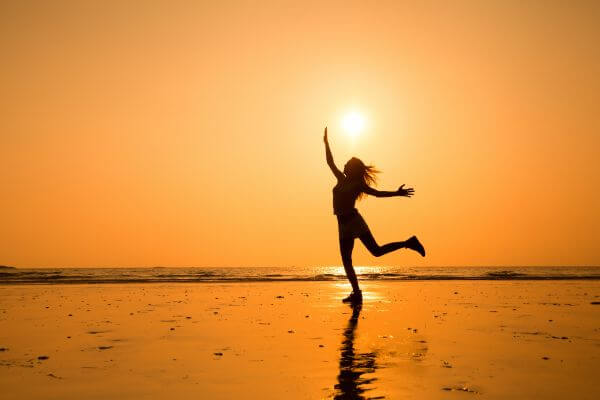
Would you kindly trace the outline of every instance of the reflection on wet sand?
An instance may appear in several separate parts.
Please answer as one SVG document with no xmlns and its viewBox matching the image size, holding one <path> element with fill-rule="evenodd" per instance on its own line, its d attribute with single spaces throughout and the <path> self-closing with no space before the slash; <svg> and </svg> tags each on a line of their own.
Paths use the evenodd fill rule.
<svg viewBox="0 0 600 400">
<path fill-rule="evenodd" d="M 362 395 L 365 392 L 373 388 L 365 387 L 378 379 L 374 377 L 369 378 L 361 377 L 366 373 L 374 373 L 377 368 L 376 360 L 377 352 L 356 353 L 354 347 L 354 340 L 359 316 L 363 305 L 357 304 L 352 306 L 352 314 L 344 331 L 344 336 L 341 348 L 341 357 L 340 355 L 338 382 L 335 386 L 336 392 L 335 399 L 368 399 Z M 367 398 L 372 399 L 381 399 L 382 397 Z"/>
</svg>

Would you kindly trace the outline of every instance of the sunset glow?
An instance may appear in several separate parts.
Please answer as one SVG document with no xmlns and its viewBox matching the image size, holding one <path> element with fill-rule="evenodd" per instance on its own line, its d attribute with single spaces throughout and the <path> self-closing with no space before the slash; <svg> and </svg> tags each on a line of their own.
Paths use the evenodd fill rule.
<svg viewBox="0 0 600 400">
<path fill-rule="evenodd" d="M 600 2 L 583 2 L 575 8 L 561 2 L 466 1 L 437 3 L 392 1 L 362 2 L 303 2 L 293 7 L 276 1 L 246 2 L 100 2 L 98 7 L 82 2 L 24 0 L 0 5 L 3 86 L 0 143 L 2 195 L 0 209 L 1 266 L 269 266 L 340 265 L 336 221 L 331 209 L 331 189 L 336 183 L 325 161 L 322 139 L 324 125 L 329 125 L 331 149 L 339 169 L 353 156 L 380 168 L 378 189 L 395 191 L 403 182 L 417 189 L 412 199 L 366 199 L 357 205 L 381 241 L 400 240 L 416 232 L 428 246 L 428 256 L 423 259 L 396 252 L 376 260 L 358 245 L 353 258 L 358 265 L 592 265 L 600 263 L 597 239 L 600 235 L 598 105 L 600 101 L 600 54 L 598 50 Z M 564 245 L 566 241 L 577 244 L 576 252 Z"/>
<path fill-rule="evenodd" d="M 243 0 L 194 1 L 190 0 L 0 0 L 0 243 L 0 386 L 4 400 L 152 399 L 420 399 L 600 399 L 600 158 L 600 0 L 563 1 Z"/>
<path fill-rule="evenodd" d="M 366 121 L 364 115 L 356 111 L 352 111 L 347 113 L 342 117 L 341 124 L 343 129 L 348 136 L 355 138 L 360 135 L 363 131 L 365 127 Z"/>
</svg>

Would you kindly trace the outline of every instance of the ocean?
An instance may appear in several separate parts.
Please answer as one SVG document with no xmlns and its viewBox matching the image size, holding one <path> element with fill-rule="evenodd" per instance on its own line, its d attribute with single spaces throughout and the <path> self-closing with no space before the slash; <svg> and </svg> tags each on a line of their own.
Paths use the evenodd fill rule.
<svg viewBox="0 0 600 400">
<path fill-rule="evenodd" d="M 346 280 L 343 268 L 336 266 L 315 266 L 313 267 L 240 267 L 222 268 L 197 267 L 99 268 L 24 268 L 0 267 L 0 284 L 97 284 L 106 283 L 185 282 L 235 282 L 298 281 L 329 281 Z M 463 280 L 600 280 L 600 267 L 566 267 L 562 266 L 548 267 L 415 267 L 386 267 L 358 266 L 355 268 L 360 280 L 383 281 Z"/>
</svg>

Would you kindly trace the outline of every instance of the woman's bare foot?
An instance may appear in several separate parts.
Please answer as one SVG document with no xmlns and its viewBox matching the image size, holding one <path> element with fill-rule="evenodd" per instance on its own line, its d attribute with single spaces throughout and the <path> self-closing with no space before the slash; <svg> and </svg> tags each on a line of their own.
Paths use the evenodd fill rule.
<svg viewBox="0 0 600 400">
<path fill-rule="evenodd" d="M 342 302 L 347 303 L 357 304 L 358 303 L 362 303 L 363 298 L 362 297 L 362 291 L 358 290 L 360 291 L 354 292 L 353 292 L 347 297 L 342 300 Z"/>
<path fill-rule="evenodd" d="M 412 236 L 405 242 L 406 248 L 412 249 L 413 250 L 417 252 L 423 257 L 425 257 L 425 250 L 423 246 L 417 238 L 416 236 Z"/>
</svg>

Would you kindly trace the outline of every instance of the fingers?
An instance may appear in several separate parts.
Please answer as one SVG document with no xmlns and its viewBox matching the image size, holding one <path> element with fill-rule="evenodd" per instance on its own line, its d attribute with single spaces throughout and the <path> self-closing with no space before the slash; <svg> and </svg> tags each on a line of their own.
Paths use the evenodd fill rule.
<svg viewBox="0 0 600 400">
<path fill-rule="evenodd" d="M 405 184 L 404 184 L 399 188 L 399 192 L 401 192 L 403 196 L 408 197 L 412 197 L 414 194 L 414 189 L 412 188 L 408 188 L 404 189 Z"/>
</svg>

